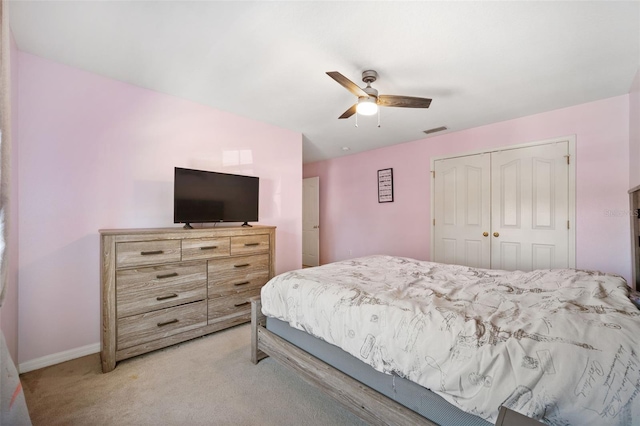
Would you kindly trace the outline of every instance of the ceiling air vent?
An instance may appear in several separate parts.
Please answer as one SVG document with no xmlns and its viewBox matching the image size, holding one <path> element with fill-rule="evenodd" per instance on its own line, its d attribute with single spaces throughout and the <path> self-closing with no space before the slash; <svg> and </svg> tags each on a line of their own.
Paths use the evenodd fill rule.
<svg viewBox="0 0 640 426">
<path fill-rule="evenodd" d="M 430 134 L 442 131 L 447 130 L 447 128 L 446 126 L 442 126 L 440 127 L 434 128 L 422 131 L 426 134 Z"/>
</svg>

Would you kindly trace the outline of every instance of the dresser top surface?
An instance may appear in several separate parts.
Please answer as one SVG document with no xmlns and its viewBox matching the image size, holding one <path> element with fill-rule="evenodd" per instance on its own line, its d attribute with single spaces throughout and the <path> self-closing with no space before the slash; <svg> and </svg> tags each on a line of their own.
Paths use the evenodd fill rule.
<svg viewBox="0 0 640 426">
<path fill-rule="evenodd" d="M 134 235 L 157 234 L 165 234 L 169 233 L 174 234 L 183 234 L 184 237 L 193 236 L 214 232 L 219 233 L 228 232 L 240 234 L 245 233 L 253 233 L 259 231 L 275 229 L 275 226 L 259 225 L 252 225 L 251 227 L 233 226 L 219 226 L 188 229 L 181 227 L 151 228 L 110 229 L 100 229 L 99 232 L 102 235 Z"/>
</svg>

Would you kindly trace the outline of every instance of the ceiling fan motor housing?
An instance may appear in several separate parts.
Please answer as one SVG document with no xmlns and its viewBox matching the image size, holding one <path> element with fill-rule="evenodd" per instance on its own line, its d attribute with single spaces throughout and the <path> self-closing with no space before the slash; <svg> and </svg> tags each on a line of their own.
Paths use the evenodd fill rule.
<svg viewBox="0 0 640 426">
<path fill-rule="evenodd" d="M 369 84 L 374 82 L 376 81 L 378 77 L 378 73 L 374 70 L 367 70 L 362 72 L 362 79 L 365 83 Z"/>
<path fill-rule="evenodd" d="M 362 72 L 362 80 L 368 85 L 362 90 L 369 95 L 369 98 L 374 98 L 373 101 L 377 101 L 378 95 L 378 91 L 370 86 L 371 83 L 375 82 L 378 77 L 377 71 L 372 70 L 367 70 Z"/>
</svg>

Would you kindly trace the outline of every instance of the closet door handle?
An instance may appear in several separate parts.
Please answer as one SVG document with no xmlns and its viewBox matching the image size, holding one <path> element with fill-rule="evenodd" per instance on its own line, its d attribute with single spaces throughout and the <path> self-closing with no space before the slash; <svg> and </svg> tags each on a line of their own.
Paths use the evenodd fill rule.
<svg viewBox="0 0 640 426">
<path fill-rule="evenodd" d="M 486 237 L 490 236 L 489 235 L 489 233 L 487 232 L 483 232 L 483 236 Z"/>
<path fill-rule="evenodd" d="M 493 235 L 495 237 L 499 237 L 499 233 L 498 232 L 494 232 Z"/>
</svg>

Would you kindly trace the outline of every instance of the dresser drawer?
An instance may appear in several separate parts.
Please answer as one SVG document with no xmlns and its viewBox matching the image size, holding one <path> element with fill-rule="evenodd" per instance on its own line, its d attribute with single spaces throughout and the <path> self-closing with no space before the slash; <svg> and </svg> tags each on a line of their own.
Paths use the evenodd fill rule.
<svg viewBox="0 0 640 426">
<path fill-rule="evenodd" d="M 260 255 L 245 256 L 225 259 L 217 259 L 208 262 L 208 297 L 213 298 L 258 288 L 258 289 L 268 281 L 269 275 L 269 254 L 262 254 Z"/>
<path fill-rule="evenodd" d="M 121 268 L 145 265 L 159 264 L 181 260 L 181 240 L 159 240 L 157 241 L 129 242 L 124 242 L 116 244 L 116 267 Z"/>
<path fill-rule="evenodd" d="M 208 299 L 208 323 L 211 324 L 228 319 L 231 317 L 246 315 L 248 321 L 250 318 L 251 306 L 249 300 L 251 298 L 260 295 L 260 289 L 256 289 L 249 291 L 245 291 L 229 297 L 213 299 Z"/>
<path fill-rule="evenodd" d="M 117 317 L 119 318 L 205 299 L 206 295 L 207 269 L 205 261 L 185 263 L 121 270 L 116 272 L 116 291 Z"/>
<path fill-rule="evenodd" d="M 117 349 L 120 350 L 177 334 L 186 331 L 207 325 L 207 301 L 201 301 L 123 318 L 117 321 L 118 332 L 117 343 Z"/>
<path fill-rule="evenodd" d="M 255 253 L 265 252 L 269 250 L 269 235 L 263 234 L 257 234 L 259 235 L 236 236 L 231 237 L 231 255 L 235 255 Z"/>
<path fill-rule="evenodd" d="M 228 236 L 223 238 L 184 239 L 182 243 L 182 260 L 202 260 L 220 257 L 228 257 L 230 253 L 230 240 Z"/>
</svg>

